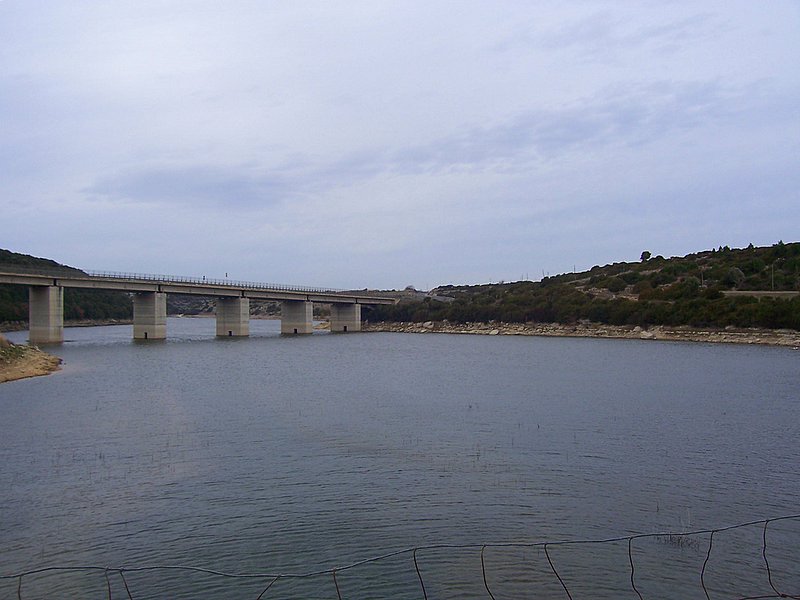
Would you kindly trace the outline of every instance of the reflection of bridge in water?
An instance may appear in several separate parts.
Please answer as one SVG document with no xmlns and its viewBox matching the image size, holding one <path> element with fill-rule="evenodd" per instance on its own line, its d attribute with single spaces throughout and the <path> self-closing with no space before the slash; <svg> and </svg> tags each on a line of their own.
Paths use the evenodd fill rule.
<svg viewBox="0 0 800 600">
<path fill-rule="evenodd" d="M 200 278 L 70 270 L 48 273 L 41 271 L 26 273 L 15 269 L 12 273 L 5 269 L 0 273 L 0 283 L 29 286 L 29 339 L 31 343 L 58 343 L 63 341 L 63 288 L 75 288 L 125 291 L 133 294 L 133 338 L 138 339 L 164 339 L 166 335 L 166 297 L 168 293 L 216 297 L 216 336 L 249 336 L 249 304 L 251 299 L 281 302 L 281 334 L 310 334 L 312 330 L 313 303 L 331 304 L 330 326 L 332 332 L 351 332 L 361 330 L 361 305 L 394 304 L 394 299 L 372 296 L 365 292 L 350 292 L 328 289 Z"/>
</svg>

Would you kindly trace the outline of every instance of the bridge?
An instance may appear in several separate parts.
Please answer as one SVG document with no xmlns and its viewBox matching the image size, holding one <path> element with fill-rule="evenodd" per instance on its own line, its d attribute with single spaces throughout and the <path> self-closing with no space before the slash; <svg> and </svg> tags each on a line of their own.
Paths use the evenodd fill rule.
<svg viewBox="0 0 800 600">
<path fill-rule="evenodd" d="M 312 319 L 314 303 L 331 304 L 330 327 L 332 332 L 352 332 L 361 330 L 361 305 L 394 304 L 394 299 L 370 295 L 366 292 L 357 292 L 328 289 L 190 277 L 87 271 L 67 268 L 49 273 L 43 271 L 25 272 L 21 269 L 7 267 L 0 270 L 0 283 L 29 286 L 29 340 L 31 344 L 63 343 L 63 288 L 75 288 L 124 291 L 133 294 L 133 339 L 154 340 L 166 338 L 166 298 L 168 293 L 216 297 L 216 335 L 222 337 L 249 335 L 249 304 L 251 299 L 277 301 L 281 303 L 281 333 L 290 335 L 311 334 L 313 329 Z"/>
</svg>

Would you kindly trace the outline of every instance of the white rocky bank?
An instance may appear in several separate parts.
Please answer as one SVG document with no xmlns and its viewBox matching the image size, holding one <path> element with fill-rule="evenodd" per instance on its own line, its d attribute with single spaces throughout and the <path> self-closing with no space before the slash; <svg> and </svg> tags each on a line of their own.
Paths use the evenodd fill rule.
<svg viewBox="0 0 800 600">
<path fill-rule="evenodd" d="M 658 340 L 775 345 L 800 348 L 800 332 L 791 330 L 745 329 L 734 328 L 716 329 L 700 329 L 685 327 L 652 326 L 647 328 L 628 326 L 619 326 L 590 323 L 581 323 L 573 325 L 566 325 L 550 323 L 502 323 L 498 322 L 457 324 L 445 322 L 435 322 L 430 321 L 423 323 L 394 323 L 384 322 L 363 324 L 363 331 L 399 332 L 408 333 L 438 333 L 492 335 L 523 335 L 565 337 L 591 337 Z"/>
</svg>

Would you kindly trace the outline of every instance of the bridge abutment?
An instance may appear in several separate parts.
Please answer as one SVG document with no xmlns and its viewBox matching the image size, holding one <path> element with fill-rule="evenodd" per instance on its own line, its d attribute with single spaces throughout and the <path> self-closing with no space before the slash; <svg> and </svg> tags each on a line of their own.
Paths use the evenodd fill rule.
<svg viewBox="0 0 800 600">
<path fill-rule="evenodd" d="M 313 302 L 305 301 L 285 300 L 281 302 L 281 334 L 311 334 L 313 331 Z"/>
<path fill-rule="evenodd" d="M 330 332 L 350 332 L 361 331 L 361 305 L 353 303 L 343 304 L 345 303 L 331 303 L 330 324 Z"/>
<path fill-rule="evenodd" d="M 29 291 L 29 342 L 32 344 L 59 343 L 63 342 L 63 288 L 55 286 L 30 286 Z"/>
<path fill-rule="evenodd" d="M 145 339 L 149 340 L 166 338 L 166 293 L 158 292 L 137 292 L 133 297 L 133 339 Z"/>
<path fill-rule="evenodd" d="M 242 297 L 223 297 L 217 299 L 216 306 L 216 334 L 218 337 L 249 336 L 249 299 Z"/>
</svg>

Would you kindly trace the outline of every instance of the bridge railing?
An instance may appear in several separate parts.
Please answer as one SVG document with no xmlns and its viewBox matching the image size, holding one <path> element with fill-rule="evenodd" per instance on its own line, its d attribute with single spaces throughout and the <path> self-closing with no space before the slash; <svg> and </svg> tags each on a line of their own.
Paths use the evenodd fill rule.
<svg viewBox="0 0 800 600">
<path fill-rule="evenodd" d="M 84 270 L 63 266 L 44 267 L 31 265 L 7 264 L 0 264 L 0 273 L 27 275 L 38 275 L 56 278 L 87 278 L 161 282 L 165 283 L 210 285 L 257 290 L 302 292 L 311 293 L 343 293 L 347 290 L 326 287 L 306 286 L 246 281 L 227 278 L 210 278 L 202 276 L 182 276 L 157 274 L 134 273 L 115 271 Z"/>
<path fill-rule="evenodd" d="M 130 273 L 124 272 L 85 270 L 86 274 L 93 278 L 135 281 L 149 281 L 166 283 L 208 285 L 220 286 L 258 290 L 302 292 L 315 293 L 339 293 L 345 291 L 341 289 L 322 287 L 314 287 L 235 280 L 227 278 L 210 278 L 202 276 L 181 276 L 157 274 Z"/>
</svg>

